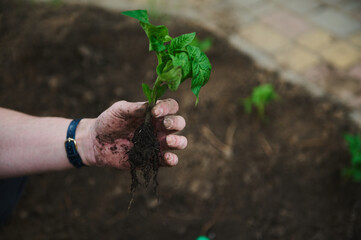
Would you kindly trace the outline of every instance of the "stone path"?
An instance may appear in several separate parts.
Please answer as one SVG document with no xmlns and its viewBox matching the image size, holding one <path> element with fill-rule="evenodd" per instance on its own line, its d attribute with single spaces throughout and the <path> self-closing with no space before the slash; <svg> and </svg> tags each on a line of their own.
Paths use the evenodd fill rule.
<svg viewBox="0 0 361 240">
<path fill-rule="evenodd" d="M 327 94 L 337 101 L 341 102 L 352 109 L 351 117 L 361 126 L 361 0 L 184 0 L 180 1 L 170 0 L 68 0 L 66 2 L 92 4 L 114 10 L 148 9 L 163 14 L 168 14 L 187 18 L 196 22 L 214 33 L 227 39 L 234 47 L 249 55 L 261 66 L 268 69 L 278 71 L 284 79 L 303 86 L 315 95 L 320 96 Z"/>
</svg>

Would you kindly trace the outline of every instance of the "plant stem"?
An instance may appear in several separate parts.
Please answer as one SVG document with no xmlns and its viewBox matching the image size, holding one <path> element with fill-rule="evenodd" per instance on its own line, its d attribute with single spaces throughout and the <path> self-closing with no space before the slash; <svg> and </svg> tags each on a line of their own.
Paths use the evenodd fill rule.
<svg viewBox="0 0 361 240">
<path fill-rule="evenodd" d="M 146 111 L 145 124 L 151 123 L 150 122 L 152 117 L 151 115 L 151 111 L 154 106 L 154 104 L 149 104 Z"/>
<path fill-rule="evenodd" d="M 261 104 L 257 106 L 258 112 L 260 118 L 264 123 L 265 119 L 265 109 L 263 104 Z"/>
<path fill-rule="evenodd" d="M 151 94 L 151 100 L 150 104 L 154 104 L 155 106 L 157 99 L 157 97 L 158 89 L 161 83 L 161 81 L 159 77 L 158 76 L 153 86 L 153 88 Z"/>
<path fill-rule="evenodd" d="M 154 106 L 155 106 L 157 100 L 157 96 L 159 85 L 160 87 L 161 82 L 158 76 L 153 86 L 153 88 L 151 94 L 151 100 L 148 104 L 147 110 L 146 113 L 145 123 L 149 123 L 151 119 L 151 111 Z"/>
<path fill-rule="evenodd" d="M 151 100 L 148 105 L 148 107 L 146 113 L 145 123 L 149 123 L 151 119 L 151 111 L 154 106 L 155 106 L 157 99 L 158 88 L 160 87 L 161 83 L 161 81 L 159 77 L 158 76 L 153 86 L 151 94 Z M 157 57 L 158 61 L 158 64 L 160 64 L 162 60 L 161 55 L 159 52 L 156 52 Z"/>
</svg>

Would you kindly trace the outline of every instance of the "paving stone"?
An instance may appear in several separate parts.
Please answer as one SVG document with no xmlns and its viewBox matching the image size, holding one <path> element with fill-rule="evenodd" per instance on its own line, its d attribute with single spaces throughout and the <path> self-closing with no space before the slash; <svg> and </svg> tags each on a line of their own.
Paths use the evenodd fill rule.
<svg viewBox="0 0 361 240">
<path fill-rule="evenodd" d="M 243 7 L 250 6 L 257 3 L 264 1 L 265 0 L 227 0 L 224 2 L 229 4 L 230 3 L 234 5 L 232 6 L 238 6 Z"/>
<path fill-rule="evenodd" d="M 287 6 L 286 7 L 297 13 L 301 14 L 309 12 L 316 8 L 321 4 L 319 1 L 313 0 L 290 0 L 283 3 Z"/>
<path fill-rule="evenodd" d="M 343 0 L 322 0 L 320 1 L 326 4 L 337 4 L 341 2 L 341 1 L 345 1 Z"/>
<path fill-rule="evenodd" d="M 289 82 L 293 84 L 298 85 L 303 87 L 308 91 L 314 96 L 319 97 L 321 97 L 325 95 L 325 93 L 324 89 L 309 81 L 305 81 L 303 74 L 299 74 L 294 71 L 287 69 L 279 69 L 281 78 L 282 78 Z"/>
<path fill-rule="evenodd" d="M 240 25 L 249 24 L 253 22 L 255 18 L 249 11 L 241 10 L 243 11 L 237 11 L 235 14 L 235 21 Z"/>
<path fill-rule="evenodd" d="M 255 23 L 251 25 L 244 28 L 240 30 L 241 36 L 242 36 L 247 39 L 250 43 L 258 47 L 259 47 L 265 51 L 271 53 L 281 49 L 288 46 L 290 44 L 288 39 L 284 37 L 283 36 L 264 24 L 260 23 Z"/>
<path fill-rule="evenodd" d="M 352 68 L 351 69 L 349 72 L 349 75 L 359 80 L 361 85 L 361 62 L 360 62 L 357 64 Z"/>
<path fill-rule="evenodd" d="M 229 42 L 232 46 L 246 54 L 252 56 L 256 63 L 265 68 L 272 71 L 276 71 L 278 66 L 278 64 L 273 58 L 273 57 L 268 54 L 260 49 L 259 47 L 252 44 L 243 38 L 238 34 L 231 34 L 229 37 Z"/>
<path fill-rule="evenodd" d="M 350 103 L 348 104 L 349 106 L 352 101 L 354 97 L 352 93 L 346 89 L 336 89 L 338 90 L 333 90 L 334 94 L 335 94 L 344 102 Z"/>
<path fill-rule="evenodd" d="M 347 12 L 356 12 L 360 10 L 361 8 L 361 1 L 357 0 L 353 0 L 351 1 L 346 1 L 340 4 L 339 4 L 341 9 Z"/>
<path fill-rule="evenodd" d="M 257 17 L 265 15 L 270 13 L 276 10 L 277 8 L 276 4 L 273 2 L 269 1 L 265 1 L 263 2 L 259 2 L 253 5 L 247 7 L 247 11 L 255 17 Z"/>
<path fill-rule="evenodd" d="M 360 129 L 361 127 L 361 109 L 356 110 L 352 111 L 349 115 L 351 120 L 355 122 L 359 127 Z M 360 109 L 361 104 L 359 107 Z"/>
<path fill-rule="evenodd" d="M 328 30 L 340 37 L 345 37 L 351 34 L 361 28 L 361 26 L 360 22 L 341 12 L 330 8 L 326 8 L 319 11 L 318 11 L 310 17 L 310 20 L 314 22 L 315 24 Z"/>
<path fill-rule="evenodd" d="M 337 41 L 339 42 L 334 42 L 330 44 L 326 47 L 320 51 L 322 56 L 330 63 L 340 70 L 346 70 L 358 61 L 360 57 L 360 53 L 358 49 L 350 44 L 344 41 Z"/>
<path fill-rule="evenodd" d="M 348 105 L 352 108 L 358 109 L 361 110 L 361 97 L 359 96 L 357 96 L 353 98 Z M 360 124 L 361 127 L 361 118 L 358 119 L 358 120 Z"/>
<path fill-rule="evenodd" d="M 299 44 L 315 51 L 318 51 L 326 46 L 331 43 L 332 39 L 332 37 L 327 31 L 319 30 L 321 29 L 316 29 L 312 31 L 310 31 L 301 36 L 300 37 L 297 41 Z"/>
<path fill-rule="evenodd" d="M 350 42 L 357 46 L 361 47 L 361 31 L 358 32 L 354 34 L 350 37 Z"/>
<path fill-rule="evenodd" d="M 299 36 L 310 29 L 311 29 L 311 27 L 307 22 L 291 13 L 287 11 L 281 10 L 276 10 L 276 11 L 261 18 L 261 20 L 271 26 L 278 31 L 283 35 L 291 39 L 297 38 Z"/>
<path fill-rule="evenodd" d="M 278 4 L 283 5 L 287 3 L 288 2 L 290 1 L 288 0 L 272 0 L 275 2 L 280 3 Z"/>
<path fill-rule="evenodd" d="M 293 46 L 290 48 L 282 51 L 278 53 L 277 54 L 276 58 L 278 62 L 284 66 L 288 67 L 298 72 L 303 72 L 318 65 L 320 60 L 318 56 L 314 53 L 311 52 L 300 46 Z"/>
<path fill-rule="evenodd" d="M 304 75 L 306 79 L 320 86 L 325 86 L 327 81 L 328 78 L 329 80 L 330 75 L 330 71 L 326 64 L 322 63 L 321 64 L 307 70 Z"/>
<path fill-rule="evenodd" d="M 353 14 L 353 15 L 357 20 L 361 21 L 361 11 L 359 11 Z"/>
</svg>

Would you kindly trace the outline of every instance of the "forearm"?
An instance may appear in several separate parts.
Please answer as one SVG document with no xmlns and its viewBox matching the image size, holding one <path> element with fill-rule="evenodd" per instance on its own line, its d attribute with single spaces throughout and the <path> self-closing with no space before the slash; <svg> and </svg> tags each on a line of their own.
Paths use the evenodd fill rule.
<svg viewBox="0 0 361 240">
<path fill-rule="evenodd" d="M 70 119 L 54 117 L 35 117 L 10 110 L 0 108 L 0 178 L 19 176 L 51 171 L 63 170 L 74 167 L 68 161 L 64 145 L 67 129 L 71 120 Z M 83 125 L 79 124 L 76 134 L 76 138 L 87 139 L 85 135 L 87 125 L 85 120 Z M 79 143 L 81 146 L 80 152 L 84 155 L 88 145 L 81 139 Z"/>
<path fill-rule="evenodd" d="M 62 170 L 75 167 L 68 160 L 65 148 L 65 143 L 67 132 L 71 119 L 52 117 L 35 117 L 0 107 L 0 178 L 7 178 L 45 172 Z M 84 164 L 88 166 L 108 166 L 120 169 L 129 169 L 128 152 L 133 147 L 132 138 L 137 127 L 143 122 L 147 107 L 145 103 L 133 103 L 125 101 L 119 101 L 106 110 L 97 118 L 82 119 L 76 128 L 75 137 L 77 150 Z M 160 100 L 151 112 L 155 120 L 156 131 L 163 151 L 170 150 L 185 149 L 188 140 L 183 136 L 178 136 L 172 133 L 180 131 L 185 127 L 185 120 L 180 116 L 173 115 L 178 111 L 178 103 L 172 99 Z M 177 164 L 178 158 L 174 153 L 165 152 L 162 165 L 173 166 Z"/>
</svg>

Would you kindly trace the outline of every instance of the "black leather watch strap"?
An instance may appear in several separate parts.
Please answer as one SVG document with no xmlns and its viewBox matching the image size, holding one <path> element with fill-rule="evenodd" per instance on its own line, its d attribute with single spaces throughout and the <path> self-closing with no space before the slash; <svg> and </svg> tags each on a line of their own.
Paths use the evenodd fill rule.
<svg viewBox="0 0 361 240">
<path fill-rule="evenodd" d="M 75 138 L 75 134 L 77 126 L 81 120 L 82 119 L 75 119 L 70 123 L 68 128 L 67 133 L 65 144 L 66 153 L 70 163 L 75 167 L 78 168 L 85 166 L 82 161 L 80 156 L 77 150 L 77 147 Z"/>
</svg>

